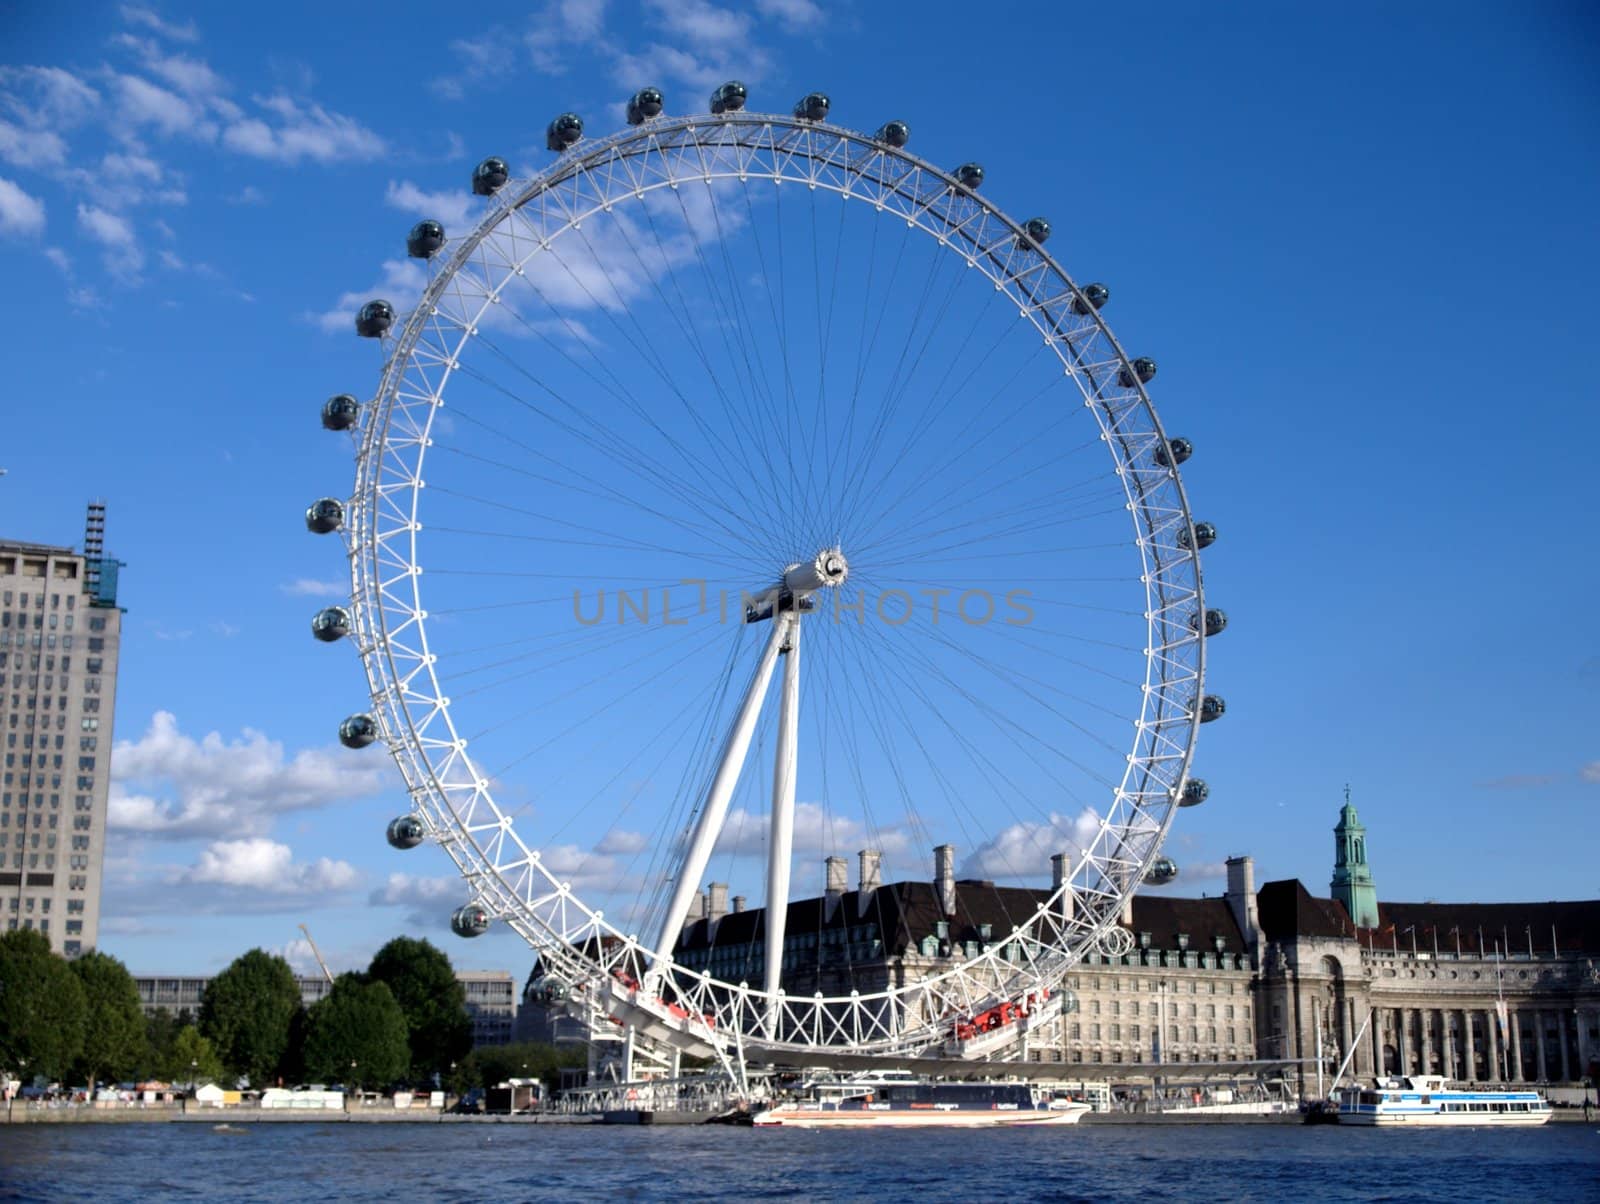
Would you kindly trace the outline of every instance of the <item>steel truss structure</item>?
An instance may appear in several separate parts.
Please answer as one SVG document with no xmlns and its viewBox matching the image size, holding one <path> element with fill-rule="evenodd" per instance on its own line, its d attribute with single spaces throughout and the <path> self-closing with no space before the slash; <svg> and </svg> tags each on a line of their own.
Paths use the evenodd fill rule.
<svg viewBox="0 0 1600 1204">
<path fill-rule="evenodd" d="M 565 982 L 574 1011 L 623 1020 L 647 1038 L 733 1064 L 801 1060 L 822 1046 L 896 1059 L 936 1052 L 946 1056 L 994 1056 L 994 1049 L 957 1039 L 951 1023 L 1003 1001 L 1062 999 L 1067 971 L 1090 950 L 1122 951 L 1127 935 L 1115 923 L 1160 850 L 1188 776 L 1199 725 L 1205 666 L 1204 601 L 1195 527 L 1165 433 L 1138 373 L 1083 290 L 1025 229 L 947 171 L 874 137 L 824 122 L 742 111 L 710 116 L 664 116 L 573 147 L 539 175 L 501 188 L 477 225 L 433 261 L 431 281 L 408 319 L 385 339 L 386 368 L 355 432 L 358 468 L 343 533 L 350 561 L 352 634 L 364 663 L 378 729 L 399 766 L 416 815 L 454 862 L 476 902 L 527 940 L 553 978 Z M 1056 357 L 1092 416 L 1121 487 L 1139 558 L 1148 638 L 1140 711 L 1119 783 L 1061 888 L 981 953 L 929 978 L 867 994 L 793 997 L 764 983 L 728 982 L 672 962 L 672 941 L 683 907 L 668 915 L 660 934 L 631 932 L 589 905 L 520 835 L 459 730 L 430 648 L 424 569 L 418 544 L 426 511 L 425 463 L 447 390 L 506 289 L 596 215 L 639 204 L 661 190 L 776 187 L 826 191 L 919 232 L 982 276 Z M 773 615 L 774 643 L 784 622 L 801 627 L 798 611 Z"/>
</svg>

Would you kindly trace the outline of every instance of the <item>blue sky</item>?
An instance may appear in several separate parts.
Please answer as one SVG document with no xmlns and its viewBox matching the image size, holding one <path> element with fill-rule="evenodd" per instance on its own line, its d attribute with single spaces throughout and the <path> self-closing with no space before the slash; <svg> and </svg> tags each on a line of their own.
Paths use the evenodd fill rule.
<svg viewBox="0 0 1600 1204">
<path fill-rule="evenodd" d="M 434 934 L 461 894 L 440 854 L 388 850 L 380 828 L 404 804 L 377 752 L 346 753 L 330 737 L 362 687 L 354 655 L 312 643 L 304 624 L 343 568 L 334 544 L 306 535 L 298 514 L 310 498 L 349 490 L 349 448 L 316 429 L 316 408 L 330 392 L 369 395 L 381 366 L 378 349 L 349 332 L 353 304 L 407 286 L 403 232 L 424 211 L 460 228 L 472 163 L 498 152 L 523 174 L 545 165 L 544 123 L 569 108 L 602 132 L 620 123 L 619 101 L 653 81 L 682 112 L 732 76 L 750 84 L 753 107 L 784 111 L 807 89 L 829 91 L 839 123 L 869 130 L 897 115 L 914 126 L 913 150 L 947 166 L 975 157 L 988 169 L 983 192 L 1018 218 L 1044 213 L 1066 270 L 1113 286 L 1108 318 L 1128 351 L 1160 360 L 1153 396 L 1169 430 L 1196 441 L 1184 478 L 1198 514 L 1222 531 L 1205 560 L 1208 595 L 1232 620 L 1211 651 L 1210 683 L 1230 712 L 1204 732 L 1197 767 L 1213 797 L 1180 816 L 1168 849 L 1193 872 L 1174 890 L 1220 890 L 1211 873 L 1228 854 L 1254 854 L 1260 879 L 1297 876 L 1324 892 L 1331 867 L 1331 829 L 1347 781 L 1366 824 L 1380 896 L 1398 899 L 1600 897 L 1583 841 L 1600 801 L 1600 640 L 1594 635 L 1593 451 L 1600 433 L 1592 365 L 1600 169 L 1595 17 L 1583 6 L 1359 5 L 1285 15 L 1281 7 L 991 8 L 976 39 L 969 6 L 921 5 L 914 21 L 876 5 L 771 0 L 731 9 L 705 2 L 474 7 L 464 20 L 435 6 L 352 9 L 17 4 L 0 1 L 0 235 L 12 288 L 0 532 L 74 544 L 86 499 L 105 497 L 127 614 L 117 714 L 117 799 L 101 945 L 139 969 L 210 970 L 253 943 L 284 949 L 305 920 L 334 960 L 353 965 L 398 930 Z M 448 946 L 460 964 L 525 971 L 526 956 L 511 936 Z"/>
</svg>

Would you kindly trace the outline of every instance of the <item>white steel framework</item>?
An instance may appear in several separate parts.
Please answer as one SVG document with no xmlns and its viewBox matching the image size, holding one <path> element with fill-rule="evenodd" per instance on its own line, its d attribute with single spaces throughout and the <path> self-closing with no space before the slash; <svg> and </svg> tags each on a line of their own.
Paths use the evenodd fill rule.
<svg viewBox="0 0 1600 1204">
<path fill-rule="evenodd" d="M 433 264 L 431 279 L 409 318 L 384 341 L 386 368 L 357 429 L 357 474 L 344 531 L 351 565 L 353 634 L 364 663 L 379 729 L 400 768 L 415 812 L 457 867 L 475 901 L 526 939 L 552 975 L 569 984 L 574 1008 L 617 1017 L 678 1048 L 737 1060 L 798 1056 L 823 1045 L 897 1057 L 952 1047 L 951 1017 L 970 1016 L 999 1001 L 1058 995 L 1066 971 L 1088 951 L 1110 944 L 1122 906 L 1158 854 L 1188 774 L 1198 729 L 1205 661 L 1204 602 L 1193 521 L 1176 468 L 1157 461 L 1168 440 L 1143 385 L 1098 311 L 1058 263 L 1014 221 L 942 169 L 852 129 L 769 114 L 663 117 L 575 147 L 532 179 L 510 181 L 472 231 L 454 240 Z M 926 236 L 985 279 L 1054 355 L 1097 427 L 1131 522 L 1147 635 L 1141 700 L 1120 780 L 1104 801 L 1097 833 L 1078 852 L 1061 888 L 985 949 L 924 980 L 846 996 L 788 997 L 779 986 L 783 939 L 770 940 L 760 982 L 730 981 L 673 963 L 672 946 L 715 842 L 775 664 L 783 657 L 778 750 L 773 778 L 768 914 L 780 916 L 788 895 L 789 833 L 794 809 L 802 612 L 775 606 L 762 652 L 685 853 L 658 930 L 641 936 L 585 903 L 566 878 L 518 835 L 510 807 L 497 803 L 490 775 L 471 756 L 431 651 L 420 538 L 427 511 L 424 466 L 449 388 L 506 289 L 598 215 L 642 204 L 662 189 L 745 190 L 760 185 L 827 191 Z M 791 565 L 784 586 L 826 586 L 813 565 Z"/>
</svg>

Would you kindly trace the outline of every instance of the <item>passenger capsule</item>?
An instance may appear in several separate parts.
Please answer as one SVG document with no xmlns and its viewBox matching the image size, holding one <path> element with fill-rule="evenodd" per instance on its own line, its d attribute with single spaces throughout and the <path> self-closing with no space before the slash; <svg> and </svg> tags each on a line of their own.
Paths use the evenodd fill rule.
<svg viewBox="0 0 1600 1204">
<path fill-rule="evenodd" d="M 645 121 L 659 116 L 664 108 L 664 95 L 661 90 L 654 87 L 646 87 L 635 93 L 630 99 L 627 106 L 627 120 L 630 125 L 641 125 Z"/>
<path fill-rule="evenodd" d="M 1165 446 L 1158 445 L 1153 455 L 1154 462 L 1161 466 L 1171 468 L 1188 461 L 1193 452 L 1192 443 L 1184 437 L 1170 438 Z"/>
<path fill-rule="evenodd" d="M 313 533 L 324 534 L 335 532 L 342 527 L 344 520 L 344 507 L 338 500 L 331 498 L 320 498 L 306 509 L 305 520 L 307 529 Z"/>
<path fill-rule="evenodd" d="M 1103 284 L 1096 282 L 1082 287 L 1080 294 L 1074 297 L 1071 307 L 1073 312 L 1081 316 L 1088 316 L 1091 312 L 1100 310 L 1109 299 L 1109 288 Z"/>
<path fill-rule="evenodd" d="M 408 814 L 396 818 L 389 823 L 386 830 L 386 841 L 396 849 L 408 850 L 416 847 L 423 843 L 426 837 L 426 830 L 421 820 L 416 815 Z"/>
<path fill-rule="evenodd" d="M 563 113 L 555 118 L 547 128 L 546 148 L 557 153 L 567 150 L 581 139 L 583 132 L 583 124 L 581 118 L 572 113 Z"/>
<path fill-rule="evenodd" d="M 1185 785 L 1179 796 L 1179 806 L 1186 807 L 1198 805 L 1206 800 L 1209 796 L 1209 786 L 1203 779 L 1191 778 Z"/>
<path fill-rule="evenodd" d="M 711 96 L 710 109 L 713 116 L 741 110 L 745 107 L 747 92 L 745 85 L 739 81 L 730 81 L 718 87 Z"/>
<path fill-rule="evenodd" d="M 1204 614 L 1204 632 L 1207 637 L 1218 635 L 1227 627 L 1228 621 L 1226 613 L 1219 609 L 1207 609 Z M 1195 614 L 1190 616 L 1189 623 L 1190 629 L 1198 632 L 1201 628 L 1201 615 Z"/>
<path fill-rule="evenodd" d="M 486 910 L 478 904 L 469 904 L 461 907 L 452 914 L 450 922 L 452 930 L 456 935 L 466 938 L 471 938 L 483 935 L 490 928 L 490 918 Z"/>
<path fill-rule="evenodd" d="M 357 315 L 355 322 L 356 330 L 359 336 L 370 338 L 380 338 L 389 331 L 395 321 L 395 312 L 391 304 L 385 300 L 372 300 L 363 305 Z"/>
<path fill-rule="evenodd" d="M 812 122 L 822 122 L 828 115 L 831 103 L 828 95 L 818 92 L 809 93 L 794 105 L 793 113 L 796 119 Z"/>
<path fill-rule="evenodd" d="M 354 396 L 347 394 L 340 394 L 329 398 L 324 404 L 321 411 L 321 422 L 324 429 L 335 431 L 346 431 L 352 429 L 359 421 L 360 404 Z"/>
<path fill-rule="evenodd" d="M 408 235 L 406 244 L 409 258 L 430 258 L 442 248 L 446 240 L 444 228 L 440 222 L 428 218 L 413 226 Z"/>
<path fill-rule="evenodd" d="M 311 624 L 312 635 L 321 642 L 334 642 L 348 635 L 351 630 L 352 623 L 350 614 L 346 609 L 339 607 L 328 607 L 316 613 Z"/>
<path fill-rule="evenodd" d="M 339 729 L 339 739 L 341 744 L 348 748 L 359 749 L 370 746 L 377 738 L 377 725 L 373 716 L 364 712 L 349 716 L 341 722 Z"/>
<path fill-rule="evenodd" d="M 1191 541 L 1190 532 L 1187 528 L 1180 531 L 1176 541 L 1178 546 L 1186 550 L 1193 548 L 1203 549 L 1214 543 L 1217 537 L 1217 528 L 1209 522 L 1198 522 L 1193 525 L 1193 537 Z"/>
<path fill-rule="evenodd" d="M 1219 696 L 1213 695 L 1205 695 L 1200 702 L 1200 721 L 1204 723 L 1213 721 L 1223 716 L 1226 709 L 1225 701 Z"/>
<path fill-rule="evenodd" d="M 503 159 L 496 157 L 488 157 L 478 164 L 472 175 L 472 190 L 475 195 L 490 196 L 506 185 L 509 179 L 509 168 Z"/>
<path fill-rule="evenodd" d="M 1149 383 L 1155 376 L 1158 370 L 1155 361 L 1146 357 L 1140 357 L 1133 360 L 1130 365 L 1119 370 L 1119 383 L 1126 388 L 1134 387 L 1136 379 L 1139 384 Z"/>
<path fill-rule="evenodd" d="M 1022 248 L 1026 247 L 1028 241 L 1039 247 L 1043 246 L 1050 236 L 1051 232 L 1051 227 L 1048 221 L 1042 218 L 1035 217 L 1025 222 L 1023 226 L 1024 238 L 1017 239 L 1017 247 Z"/>
<path fill-rule="evenodd" d="M 910 131 L 908 123 L 897 120 L 891 120 L 880 127 L 873 136 L 875 140 L 895 148 L 902 148 L 906 146 L 909 140 Z"/>
<path fill-rule="evenodd" d="M 953 174 L 961 185 L 969 190 L 977 190 L 984 181 L 984 170 L 980 164 L 973 162 L 963 163 L 963 164 L 956 168 Z"/>
<path fill-rule="evenodd" d="M 1159 886 L 1169 884 L 1179 876 L 1179 868 L 1176 862 L 1166 857 L 1160 857 L 1153 862 L 1145 878 L 1146 883 L 1153 886 Z"/>
</svg>

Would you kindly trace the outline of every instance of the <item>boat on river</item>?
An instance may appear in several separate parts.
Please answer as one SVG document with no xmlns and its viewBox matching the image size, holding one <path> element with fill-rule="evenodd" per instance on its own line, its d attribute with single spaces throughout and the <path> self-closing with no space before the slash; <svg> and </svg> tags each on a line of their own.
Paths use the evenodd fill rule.
<svg viewBox="0 0 1600 1204">
<path fill-rule="evenodd" d="M 1535 1091 L 1451 1090 L 1444 1075 L 1415 1075 L 1380 1078 L 1372 1086 L 1350 1086 L 1337 1091 L 1337 1120 L 1340 1125 L 1391 1126 L 1527 1126 L 1544 1124 L 1552 1118 L 1549 1104 Z"/>
<path fill-rule="evenodd" d="M 1075 1124 L 1091 1107 L 1023 1082 L 931 1082 L 907 1073 L 894 1073 L 810 1082 L 789 1098 L 778 1100 L 752 1118 L 754 1127 L 834 1128 L 865 1127 L 942 1127 L 965 1128 Z"/>
</svg>

